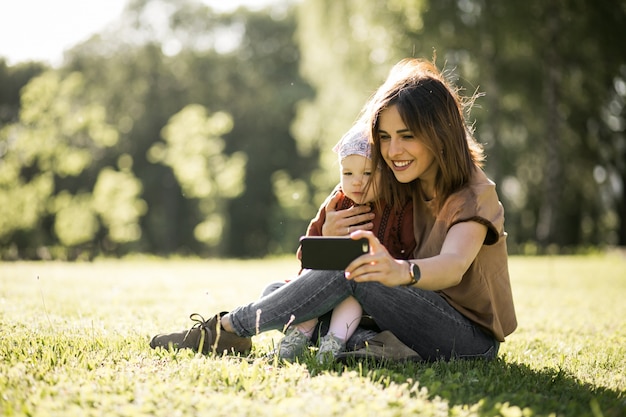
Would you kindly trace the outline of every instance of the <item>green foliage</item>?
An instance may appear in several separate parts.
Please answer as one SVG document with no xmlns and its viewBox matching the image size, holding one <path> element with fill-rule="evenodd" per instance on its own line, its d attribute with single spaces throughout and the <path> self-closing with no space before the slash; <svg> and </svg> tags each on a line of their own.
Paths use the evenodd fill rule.
<svg viewBox="0 0 626 417">
<path fill-rule="evenodd" d="M 430 59 L 436 50 L 436 61 L 465 93 L 485 92 L 470 117 L 476 120 L 477 137 L 487 148 L 487 173 L 497 182 L 506 210 L 510 249 L 521 252 L 526 242 L 534 242 L 544 252 L 555 245 L 564 248 L 585 242 L 594 245 L 624 245 L 626 241 L 623 197 L 626 167 L 615 159 L 624 160 L 624 56 L 618 39 L 626 37 L 626 9 L 609 1 L 594 2 L 573 0 L 554 3 L 531 1 L 513 5 L 505 2 L 490 3 L 480 0 L 456 1 L 452 0 L 430 1 L 399 0 L 390 2 L 329 1 L 304 0 L 299 11 L 299 41 L 302 52 L 303 74 L 316 90 L 315 99 L 301 106 L 294 126 L 300 146 L 306 149 L 319 147 L 321 153 L 320 170 L 309 179 L 319 190 L 327 190 L 332 181 L 330 147 L 355 117 L 366 97 L 383 79 L 387 70 L 399 59 L 412 56 Z M 323 191 L 314 196 L 319 202 L 325 196 Z"/>
<path fill-rule="evenodd" d="M 219 137 L 232 129 L 232 118 L 221 111 L 208 116 L 207 109 L 199 105 L 189 105 L 172 117 L 161 133 L 166 143 L 157 143 L 148 151 L 151 162 L 159 162 L 171 167 L 185 195 L 198 201 L 199 209 L 205 219 L 194 228 L 194 235 L 197 240 L 211 246 L 216 246 L 221 242 L 226 215 L 224 201 L 240 195 L 244 189 L 244 179 L 247 156 L 242 152 L 236 152 L 229 156 L 223 154 L 225 142 Z"/>
<path fill-rule="evenodd" d="M 19 149 L 21 158 L 26 166 L 36 166 L 43 171 L 50 171 L 62 177 L 79 175 L 92 161 L 92 152 L 96 149 L 115 145 L 118 140 L 118 133 L 110 126 L 106 124 L 106 110 L 99 104 L 86 102 L 80 95 L 84 88 L 84 77 L 78 73 L 73 73 L 62 79 L 58 73 L 50 71 L 31 81 L 22 94 L 22 110 L 20 114 L 20 122 L 25 128 L 20 133 L 19 143 L 25 143 Z"/>
<path fill-rule="evenodd" d="M 487 147 L 487 172 L 496 183 L 506 211 L 510 250 L 516 253 L 550 253 L 626 244 L 624 138 L 626 99 L 626 73 L 622 41 L 626 36 L 626 9 L 612 1 L 567 0 L 551 4 L 536 0 L 515 4 L 480 0 L 300 1 L 252 12 L 244 8 L 222 15 L 196 0 L 131 1 L 115 26 L 70 49 L 62 66 L 54 71 L 34 62 L 8 67 L 0 60 L 0 251 L 3 258 L 89 257 L 99 253 L 122 255 L 137 251 L 158 254 L 251 257 L 293 252 L 306 225 L 337 180 L 337 162 L 332 149 L 395 62 L 407 56 L 434 58 L 465 93 L 484 92 L 469 118 L 476 121 L 477 138 Z M 182 118 L 211 120 L 228 128 L 216 135 L 194 131 Z M 193 147 L 168 152 L 172 161 L 161 160 L 166 149 L 161 141 L 176 119 L 181 118 L 167 136 Z M 195 148 L 195 135 L 210 137 L 215 149 Z M 211 153 L 210 169 L 203 165 Z"/>
<path fill-rule="evenodd" d="M 219 112 L 209 116 L 206 109 L 199 105 L 189 105 L 171 118 L 169 123 L 163 130 L 162 135 L 166 142 L 164 150 L 157 144 L 149 150 L 150 154 L 162 154 L 161 158 L 155 155 L 154 160 L 170 166 L 182 187 L 183 191 L 191 198 L 235 197 L 243 191 L 243 170 L 245 166 L 246 156 L 242 153 L 236 153 L 227 158 L 222 153 L 225 143 L 219 136 L 229 132 L 232 128 L 232 120 L 229 115 Z"/>
<path fill-rule="evenodd" d="M 137 241 L 141 235 L 141 230 L 139 226 L 139 220 L 145 213 L 147 209 L 145 201 L 140 198 L 142 190 L 142 184 L 132 173 L 128 168 L 117 171 L 106 166 L 99 173 L 93 190 L 92 209 L 98 214 L 109 231 L 109 237 L 113 242 L 122 243 Z"/>
<path fill-rule="evenodd" d="M 88 81 L 88 90 L 107 108 L 109 120 L 119 129 L 121 139 L 108 158 L 114 159 L 121 154 L 129 154 L 133 160 L 133 171 L 143 186 L 143 194 L 148 210 L 141 220 L 142 239 L 126 250 L 138 249 L 152 253 L 193 253 L 212 256 L 224 254 L 248 257 L 295 250 L 298 235 L 305 229 L 312 206 L 301 210 L 285 209 L 272 192 L 273 173 L 280 170 L 296 180 L 306 177 L 316 163 L 316 156 L 301 158 L 295 149 L 295 141 L 289 130 L 297 101 L 312 93 L 298 74 L 299 51 L 294 41 L 295 20 L 293 8 L 287 8 L 272 14 L 241 9 L 231 14 L 220 15 L 196 2 L 141 2 L 132 2 L 124 13 L 120 30 L 95 37 L 69 52 L 64 71 L 80 71 Z M 230 164 L 210 167 L 219 177 L 192 174 L 199 156 L 189 159 L 190 164 L 164 164 L 157 161 L 162 148 L 155 144 L 176 115 L 190 105 L 203 107 L 215 115 L 228 114 L 233 125 L 220 136 L 221 158 Z M 229 198 L 196 197 L 194 193 L 217 193 L 216 185 L 221 187 L 220 193 Z M 165 20 L 156 23 L 151 17 L 153 8 L 162 10 Z M 131 38 L 146 40 L 131 47 L 126 40 Z M 306 196 L 297 202 L 310 205 Z"/>
<path fill-rule="evenodd" d="M 7 151 L 0 169 L 0 198 L 4 203 L 0 209 L 0 240 L 6 245 L 19 231 L 32 239 L 52 243 L 56 238 L 62 246 L 74 247 L 94 240 L 100 228 L 97 216 L 98 210 L 105 221 L 109 213 L 107 205 L 100 205 L 97 211 L 92 208 L 92 197 L 89 184 L 82 181 L 75 187 L 72 179 L 83 175 L 102 151 L 115 145 L 118 140 L 118 132 L 106 123 L 106 113 L 102 105 L 92 102 L 83 95 L 84 79 L 80 73 L 72 73 L 63 78 L 58 72 L 49 71 L 32 80 L 22 92 L 22 104 L 19 122 L 5 127 L 0 133 L 0 137 Z M 47 221 L 53 222 L 54 237 L 40 227 Z M 114 232 L 111 236 L 112 241 L 120 241 Z M 137 198 L 136 193 L 130 198 Z"/>
<path fill-rule="evenodd" d="M 151 350 L 148 346 L 149 337 L 159 331 L 177 330 L 192 324 L 187 318 L 192 311 L 207 315 L 256 298 L 266 283 L 292 275 L 299 268 L 294 257 L 270 260 L 228 261 L 133 259 L 123 261 L 101 260 L 92 263 L 22 262 L 3 264 L 0 287 L 0 409 L 5 416 L 48 415 L 81 416 L 97 415 L 126 416 L 216 415 L 307 416 L 601 416 L 622 416 L 626 410 L 626 328 L 624 323 L 626 280 L 623 255 L 600 255 L 588 257 L 512 257 L 510 267 L 520 328 L 502 345 L 500 357 L 494 361 L 457 361 L 426 364 L 382 364 L 364 363 L 318 365 L 313 352 L 299 364 L 281 364 L 265 356 L 282 334 L 273 331 L 254 337 L 254 351 L 249 358 L 230 358 L 196 355 L 188 351 Z"/>
<path fill-rule="evenodd" d="M 61 243 L 66 246 L 74 246 L 91 241 L 94 237 L 99 227 L 97 219 L 94 212 L 90 208 L 92 198 L 90 194 L 82 193 L 73 195 L 65 190 L 54 197 L 53 210 L 55 214 L 54 230 Z"/>
<path fill-rule="evenodd" d="M 0 57 L 0 128 L 6 124 L 16 122 L 19 116 L 20 102 L 20 93 L 22 88 L 33 78 L 44 72 L 47 68 L 45 64 L 34 62 L 28 62 L 10 66 L 7 65 L 6 60 Z"/>
<path fill-rule="evenodd" d="M 19 230 L 31 230 L 37 225 L 42 215 L 46 214 L 46 203 L 53 191 L 53 179 L 51 174 L 45 173 L 37 176 L 26 183 L 18 176 L 19 168 L 15 162 L 6 159 L 0 168 L 0 239 L 6 242 L 13 233 Z"/>
<path fill-rule="evenodd" d="M 301 73 L 315 87 L 316 93 L 313 99 L 300 102 L 294 126 L 300 152 L 307 154 L 320 152 L 319 164 L 308 180 L 313 184 L 315 193 L 313 197 L 316 205 L 321 203 L 337 182 L 337 158 L 332 148 L 357 118 L 359 112 L 369 97 L 383 80 L 393 63 L 406 54 L 399 37 L 406 29 L 421 26 L 420 17 L 423 3 L 393 1 L 387 6 L 382 2 L 341 1 L 324 0 L 320 1 L 303 1 L 298 10 L 298 41 L 302 52 Z"/>
</svg>

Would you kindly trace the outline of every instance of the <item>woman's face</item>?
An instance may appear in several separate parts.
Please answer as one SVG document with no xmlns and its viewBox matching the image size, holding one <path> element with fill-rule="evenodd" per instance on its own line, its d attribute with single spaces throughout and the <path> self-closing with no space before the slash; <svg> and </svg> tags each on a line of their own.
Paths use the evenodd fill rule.
<svg viewBox="0 0 626 417">
<path fill-rule="evenodd" d="M 406 126 L 395 105 L 385 109 L 380 113 L 378 131 L 380 139 L 380 148 L 383 159 L 393 172 L 397 180 L 402 183 L 407 183 L 419 178 L 425 191 L 434 191 L 435 181 L 439 167 L 432 152 L 427 148 L 422 140 L 414 135 Z"/>
<path fill-rule="evenodd" d="M 380 190 L 380 170 L 374 170 L 370 159 L 360 155 L 349 155 L 341 160 L 341 186 L 345 195 L 358 204 L 363 204 L 371 202 L 377 199 L 377 194 L 376 190 Z M 372 184 L 367 189 L 367 184 L 372 180 Z"/>
</svg>

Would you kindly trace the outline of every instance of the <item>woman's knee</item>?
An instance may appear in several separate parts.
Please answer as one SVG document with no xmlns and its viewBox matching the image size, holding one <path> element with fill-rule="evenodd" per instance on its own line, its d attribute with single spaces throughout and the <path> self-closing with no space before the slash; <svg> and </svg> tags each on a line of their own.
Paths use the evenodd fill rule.
<svg viewBox="0 0 626 417">
<path fill-rule="evenodd" d="M 286 284 L 286 282 L 275 282 L 270 284 L 264 288 L 261 294 L 261 297 L 268 295 L 277 290 Z"/>
</svg>

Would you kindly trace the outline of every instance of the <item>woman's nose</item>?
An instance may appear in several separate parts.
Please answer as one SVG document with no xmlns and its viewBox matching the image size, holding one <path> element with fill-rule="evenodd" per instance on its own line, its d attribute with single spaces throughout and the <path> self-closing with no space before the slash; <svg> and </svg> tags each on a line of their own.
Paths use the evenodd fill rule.
<svg viewBox="0 0 626 417">
<path fill-rule="evenodd" d="M 393 157 L 402 154 L 403 150 L 402 145 L 400 141 L 396 139 L 391 139 L 389 142 L 389 146 L 388 153 L 389 151 L 389 156 Z"/>
</svg>

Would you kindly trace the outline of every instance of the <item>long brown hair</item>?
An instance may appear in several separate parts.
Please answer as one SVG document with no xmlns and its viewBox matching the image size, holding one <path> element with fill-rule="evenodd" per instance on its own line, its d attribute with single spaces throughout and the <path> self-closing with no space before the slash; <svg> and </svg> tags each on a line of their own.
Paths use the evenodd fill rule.
<svg viewBox="0 0 626 417">
<path fill-rule="evenodd" d="M 474 138 L 471 126 L 466 123 L 464 113 L 468 111 L 477 95 L 464 99 L 433 63 L 423 60 L 411 58 L 402 60 L 392 68 L 387 79 L 364 108 L 361 117 L 367 120 L 371 126 L 372 158 L 374 166 L 383 165 L 381 184 L 381 191 L 385 200 L 397 204 L 403 204 L 411 195 L 416 186 L 421 186 L 418 179 L 406 184 L 399 183 L 395 178 L 391 169 L 385 164 L 380 151 L 379 120 L 380 113 L 387 108 L 395 106 L 408 129 L 415 135 L 424 141 L 425 145 L 433 154 L 439 168 L 435 183 L 435 190 L 439 207 L 454 192 L 468 183 L 474 169 L 481 167 L 484 159 L 483 148 Z"/>
</svg>

